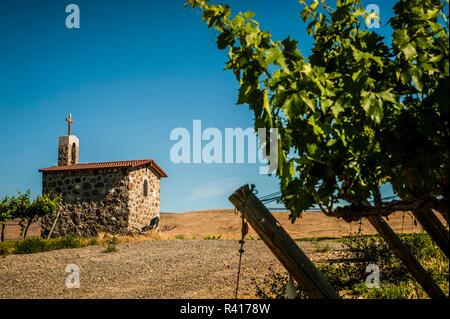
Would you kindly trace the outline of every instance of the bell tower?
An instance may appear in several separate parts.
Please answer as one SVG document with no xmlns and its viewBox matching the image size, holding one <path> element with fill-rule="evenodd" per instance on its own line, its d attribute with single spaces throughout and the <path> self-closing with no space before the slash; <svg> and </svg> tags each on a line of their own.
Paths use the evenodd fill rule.
<svg viewBox="0 0 450 319">
<path fill-rule="evenodd" d="M 69 117 L 65 119 L 68 123 L 68 136 L 59 136 L 58 159 L 58 166 L 65 166 L 74 165 L 79 163 L 79 140 L 75 135 L 71 135 L 71 125 L 74 121 L 71 118 L 71 114 L 69 114 Z"/>
</svg>

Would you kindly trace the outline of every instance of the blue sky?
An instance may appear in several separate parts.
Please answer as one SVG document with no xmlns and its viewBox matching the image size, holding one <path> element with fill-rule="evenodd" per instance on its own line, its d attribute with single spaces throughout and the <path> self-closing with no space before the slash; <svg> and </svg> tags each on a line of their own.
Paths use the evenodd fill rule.
<svg viewBox="0 0 450 319">
<path fill-rule="evenodd" d="M 225 128 L 253 127 L 252 114 L 245 105 L 236 106 L 238 84 L 230 71 L 223 71 L 227 52 L 217 50 L 215 41 L 216 33 L 201 22 L 199 10 L 183 9 L 183 1 L 99 0 L 47 1 L 1 0 L 0 5 L 0 196 L 30 189 L 34 195 L 41 192 L 41 176 L 37 169 L 57 164 L 58 136 L 67 134 L 67 123 L 65 119 L 70 112 L 75 122 L 71 132 L 80 139 L 80 163 L 153 158 L 170 176 L 161 182 L 161 212 L 173 212 L 232 207 L 226 198 L 238 187 L 247 183 L 256 184 L 260 196 L 278 191 L 277 178 L 259 174 L 259 164 L 173 164 L 170 158 L 170 150 L 175 142 L 168 139 L 173 128 L 184 127 L 191 131 L 193 120 L 201 119 L 203 128 L 216 127 L 223 132 Z M 312 43 L 306 32 L 306 26 L 299 17 L 302 6 L 296 1 L 226 0 L 235 14 L 239 11 L 253 11 L 263 30 L 270 30 L 274 39 L 281 40 L 289 36 L 300 40 L 300 51 L 307 56 Z M 81 29 L 66 29 L 66 5 L 76 3 L 80 7 Z M 363 1 L 380 4 L 382 22 L 386 22 L 392 13 L 392 1 Z M 387 36 L 391 33 L 387 26 L 377 31 Z"/>
</svg>

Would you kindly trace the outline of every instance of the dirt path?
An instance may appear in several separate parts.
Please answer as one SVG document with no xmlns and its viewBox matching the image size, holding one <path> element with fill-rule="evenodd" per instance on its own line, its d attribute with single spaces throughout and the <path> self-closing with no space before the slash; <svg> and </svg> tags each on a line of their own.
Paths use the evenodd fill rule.
<svg viewBox="0 0 450 319">
<path fill-rule="evenodd" d="M 104 246 L 93 246 L 75 249 L 69 249 L 26 255 L 10 255 L 0 259 L 0 298 L 234 298 L 234 293 L 238 260 L 238 242 L 229 240 L 156 240 L 154 241 L 118 244 L 118 252 L 104 253 Z M 251 282 L 252 277 L 262 280 L 269 266 L 282 273 L 283 267 L 270 252 L 263 241 L 246 241 L 239 295 L 242 299 L 254 297 L 255 290 Z M 80 289 L 66 289 L 65 282 L 68 275 L 65 271 L 67 264 L 77 264 L 80 269 Z M 309 242 L 299 242 L 299 246 L 313 259 L 321 258 L 321 254 L 317 253 L 314 245 Z M 328 242 L 332 249 L 328 258 L 338 255 L 341 248 L 337 242 Z"/>
</svg>

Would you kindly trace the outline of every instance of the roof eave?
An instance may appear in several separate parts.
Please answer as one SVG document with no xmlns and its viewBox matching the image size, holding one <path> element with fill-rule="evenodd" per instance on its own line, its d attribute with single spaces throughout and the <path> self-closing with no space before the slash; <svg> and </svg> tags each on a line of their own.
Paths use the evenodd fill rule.
<svg viewBox="0 0 450 319">
<path fill-rule="evenodd" d="M 145 163 L 132 163 L 128 165 L 126 165 L 115 167 L 92 167 L 85 168 L 87 167 L 81 167 L 67 168 L 67 166 L 62 166 L 66 168 L 60 169 L 58 169 L 58 166 L 54 166 L 46 168 L 40 169 L 39 168 L 39 172 L 43 173 L 50 172 L 74 171 L 91 170 L 108 169 L 112 169 L 117 168 L 115 169 L 128 168 L 132 168 L 146 165 L 150 165 L 151 168 L 158 174 L 160 178 L 167 178 L 168 176 L 161 167 L 158 166 L 154 160 L 149 160 L 149 162 Z M 99 164 L 97 163 L 92 163 L 95 164 Z M 89 164 L 91 163 L 87 163 L 85 164 Z"/>
</svg>

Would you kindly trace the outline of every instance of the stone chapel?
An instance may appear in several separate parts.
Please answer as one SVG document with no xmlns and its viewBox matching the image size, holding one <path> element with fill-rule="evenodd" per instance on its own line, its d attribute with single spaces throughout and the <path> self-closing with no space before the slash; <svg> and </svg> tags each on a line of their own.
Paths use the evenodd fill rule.
<svg viewBox="0 0 450 319">
<path fill-rule="evenodd" d="M 68 136 L 59 136 L 58 165 L 38 170 L 42 173 L 42 194 L 62 195 L 62 202 L 56 211 L 41 220 L 41 236 L 46 238 L 52 228 L 52 237 L 65 236 L 71 234 L 84 237 L 95 236 L 101 231 L 112 234 L 121 234 L 136 230 L 153 228 L 157 227 L 160 211 L 160 180 L 168 175 L 151 159 L 90 163 L 79 164 L 79 139 L 70 132 L 73 121 L 69 114 L 69 129 Z"/>
</svg>

